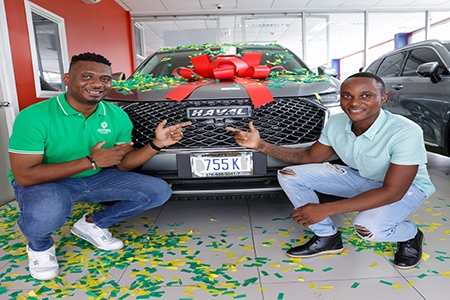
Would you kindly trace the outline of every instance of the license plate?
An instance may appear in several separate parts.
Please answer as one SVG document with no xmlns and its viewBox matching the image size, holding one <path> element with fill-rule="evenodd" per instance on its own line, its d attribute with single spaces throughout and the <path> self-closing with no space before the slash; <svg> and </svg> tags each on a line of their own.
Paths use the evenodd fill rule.
<svg viewBox="0 0 450 300">
<path fill-rule="evenodd" d="M 252 152 L 219 152 L 217 153 L 191 153 L 190 157 L 192 176 L 195 177 L 227 177 L 232 176 L 253 175 L 253 157 Z"/>
</svg>

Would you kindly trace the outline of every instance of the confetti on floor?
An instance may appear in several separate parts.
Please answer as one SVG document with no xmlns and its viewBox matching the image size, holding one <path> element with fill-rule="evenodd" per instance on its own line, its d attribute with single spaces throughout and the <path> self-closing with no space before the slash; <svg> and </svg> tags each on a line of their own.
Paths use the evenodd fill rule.
<svg viewBox="0 0 450 300">
<path fill-rule="evenodd" d="M 255 249 L 252 237 L 247 236 L 242 232 L 247 228 L 226 224 L 223 218 L 208 218 L 217 225 L 224 221 L 224 229 L 218 234 L 201 234 L 205 228 L 197 230 L 187 229 L 183 222 L 174 222 L 158 227 L 154 226 L 155 218 L 141 218 L 133 224 L 124 221 L 110 228 L 113 235 L 120 237 L 125 243 L 125 247 L 117 252 L 99 251 L 86 242 L 70 234 L 70 227 L 86 212 L 98 210 L 101 206 L 93 204 L 77 203 L 67 224 L 54 235 L 61 272 L 57 278 L 47 281 L 35 281 L 23 268 L 27 265 L 26 242 L 16 224 L 19 213 L 16 202 L 0 207 L 0 243 L 4 252 L 0 262 L 7 262 L 0 275 L 0 299 L 31 299 L 70 298 L 83 292 L 87 300 L 126 299 L 164 299 L 168 287 L 182 287 L 184 296 L 173 300 L 195 300 L 198 292 L 205 292 L 214 297 L 226 299 L 252 299 L 246 291 L 237 290 L 249 287 L 262 292 L 271 291 L 259 285 L 261 278 L 278 282 L 292 278 L 299 284 L 312 291 L 331 292 L 336 289 L 333 285 L 312 282 L 311 276 L 320 273 L 334 274 L 337 269 L 331 266 L 316 266 L 313 260 L 283 258 L 275 261 L 272 257 L 257 257 L 241 253 L 254 253 Z M 269 231 L 268 226 L 253 226 L 253 230 L 265 237 L 259 244 L 268 250 L 281 252 L 293 246 L 305 243 L 312 235 L 312 231 L 304 230 L 305 234 L 300 235 L 294 232 L 295 228 L 283 224 Z M 372 251 L 382 256 L 392 258 L 396 247 L 395 243 L 371 243 L 360 239 L 349 222 L 348 226 L 340 227 L 346 252 L 338 255 L 347 255 L 350 248 L 357 252 Z M 447 263 L 450 259 L 449 251 L 444 247 L 430 250 L 430 254 L 424 253 L 424 259 Z M 439 276 L 450 278 L 450 270 L 431 267 L 420 271 L 416 276 L 423 281 L 428 277 Z M 450 231 L 438 222 L 417 224 L 426 232 L 440 231 L 446 235 L 450 235 Z M 200 259 L 202 251 L 214 252 L 223 259 L 213 266 L 210 261 L 204 261 Z M 415 283 L 393 283 L 388 280 L 380 279 L 378 283 L 395 288 L 398 292 Z M 125 270 L 131 279 L 125 284 L 115 280 L 113 274 Z M 244 278 L 237 276 L 242 268 L 253 270 L 260 275 Z M 358 282 L 350 282 L 347 287 L 349 291 L 362 288 L 365 284 Z M 279 224 L 291 218 L 283 216 L 267 220 Z M 379 263 L 368 261 L 364 268 L 380 268 Z M 277 291 L 277 299 L 287 299 L 287 294 Z M 431 217 L 437 217 L 436 211 L 424 209 Z M 333 256 L 329 256 L 329 264 L 333 263 Z M 26 290 L 17 290 L 22 286 L 27 286 Z M 230 242 L 232 233 L 235 238 Z"/>
</svg>

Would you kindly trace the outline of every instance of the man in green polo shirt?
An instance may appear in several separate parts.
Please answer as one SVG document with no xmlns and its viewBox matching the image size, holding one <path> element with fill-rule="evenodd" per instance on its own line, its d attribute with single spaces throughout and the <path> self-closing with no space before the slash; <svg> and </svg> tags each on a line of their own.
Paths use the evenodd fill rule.
<svg viewBox="0 0 450 300">
<path fill-rule="evenodd" d="M 171 197 L 171 190 L 167 183 L 161 179 L 132 172 L 126 172 L 141 165 L 153 157 L 162 148 L 177 143 L 182 137 L 182 128 L 191 124 L 187 122 L 165 127 L 166 121 L 161 122 L 155 129 L 155 139 L 146 146 L 138 150 L 134 150 L 131 140 L 132 123 L 124 111 L 115 105 L 102 101 L 111 89 L 112 72 L 110 61 L 101 55 L 93 53 L 83 53 L 72 57 L 69 72 L 64 75 L 64 82 L 67 87 L 67 92 L 45 101 L 33 105 L 21 111 L 15 121 L 9 144 L 11 168 L 9 175 L 21 213 L 18 220 L 18 225 L 28 242 L 27 247 L 30 273 L 35 279 L 45 280 L 53 278 L 59 274 L 59 270 L 52 233 L 61 228 L 70 216 L 74 202 L 104 202 L 117 201 L 112 205 L 92 214 L 87 213 L 75 223 L 71 231 L 77 236 L 91 243 L 99 249 L 116 251 L 123 247 L 123 242 L 111 235 L 108 227 L 126 218 L 163 204 Z"/>
<path fill-rule="evenodd" d="M 258 132 L 253 125 L 249 124 L 250 132 L 246 132 L 230 127 L 226 128 L 234 132 L 238 145 L 252 148 L 294 165 L 278 171 L 279 183 L 294 206 L 294 211 L 291 215 L 297 223 L 309 227 L 315 234 L 306 244 L 293 247 L 287 251 L 287 256 L 301 258 L 314 257 L 319 255 L 340 253 L 344 250 L 341 234 L 333 224 L 330 216 L 341 213 L 359 211 L 353 222 L 357 233 L 363 240 L 383 242 L 398 242 L 394 260 L 394 266 L 401 269 L 409 269 L 419 264 L 422 254 L 423 234 L 413 222 L 404 219 L 418 209 L 435 190 L 427 172 L 426 165 L 427 157 L 421 128 L 413 122 L 401 116 L 395 115 L 381 109 L 381 105 L 387 100 L 385 85 L 381 78 L 371 73 L 361 72 L 348 77 L 342 84 L 340 90 L 341 107 L 344 113 L 333 115 L 326 125 L 319 139 L 308 149 L 299 149 L 277 146 L 261 140 Z M 321 203 L 315 192 L 341 197 L 334 201 Z M 333 154 L 337 155 L 346 165 L 331 164 L 324 161 L 330 158 Z"/>
</svg>

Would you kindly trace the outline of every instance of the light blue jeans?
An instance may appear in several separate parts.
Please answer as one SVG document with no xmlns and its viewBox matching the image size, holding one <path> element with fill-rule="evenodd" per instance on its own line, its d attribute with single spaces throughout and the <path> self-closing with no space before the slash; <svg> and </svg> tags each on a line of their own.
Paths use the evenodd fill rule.
<svg viewBox="0 0 450 300">
<path fill-rule="evenodd" d="M 83 178 L 73 178 L 25 187 L 20 186 L 14 180 L 13 188 L 21 213 L 18 219 L 18 225 L 28 242 L 29 247 L 35 251 L 45 251 L 55 243 L 50 235 L 65 224 L 72 212 L 73 202 L 103 202 L 118 201 L 91 215 L 95 224 L 101 228 L 106 228 L 126 218 L 163 204 L 170 198 L 172 192 L 168 184 L 162 179 L 131 172 L 123 172 L 115 168 L 107 168 L 95 175 Z"/>
<path fill-rule="evenodd" d="M 324 163 L 322 164 L 309 164 L 286 167 L 285 169 L 292 169 L 296 175 L 282 175 L 278 170 L 278 179 L 279 183 L 292 203 L 294 207 L 300 207 L 308 203 L 319 203 L 319 199 L 315 191 L 325 194 L 348 198 L 353 197 L 366 191 L 381 187 L 383 183 L 371 180 L 360 176 L 358 172 L 346 166 Z M 363 226 L 371 232 L 370 236 L 364 238 L 371 241 L 384 242 L 402 242 L 413 238 L 417 232 L 417 226 L 411 221 L 404 221 L 406 217 L 417 210 L 427 198 L 423 191 L 412 185 L 402 199 L 391 204 L 359 212 L 355 218 L 353 224 Z M 332 219 L 328 217 L 322 221 L 308 227 L 318 236 L 329 236 L 334 234 L 338 231 L 333 224 Z"/>
</svg>

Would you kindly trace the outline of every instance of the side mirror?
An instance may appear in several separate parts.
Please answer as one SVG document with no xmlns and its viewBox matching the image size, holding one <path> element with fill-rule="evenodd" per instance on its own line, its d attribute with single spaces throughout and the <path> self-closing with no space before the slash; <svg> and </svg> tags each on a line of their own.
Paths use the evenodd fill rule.
<svg viewBox="0 0 450 300">
<path fill-rule="evenodd" d="M 417 74 L 422 77 L 429 77 L 433 83 L 437 83 L 441 80 L 441 76 L 438 73 L 439 63 L 437 62 L 430 62 L 419 65 L 416 71 Z"/>
<path fill-rule="evenodd" d="M 329 75 L 333 77 L 337 77 L 337 71 L 333 68 L 324 67 L 320 66 L 322 67 L 318 67 L 318 74 L 321 75 Z"/>
<path fill-rule="evenodd" d="M 123 72 L 116 72 L 118 73 L 113 73 L 112 75 L 112 79 L 117 81 L 118 80 L 125 80 L 126 78 L 126 74 Z"/>
</svg>

